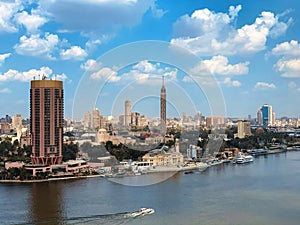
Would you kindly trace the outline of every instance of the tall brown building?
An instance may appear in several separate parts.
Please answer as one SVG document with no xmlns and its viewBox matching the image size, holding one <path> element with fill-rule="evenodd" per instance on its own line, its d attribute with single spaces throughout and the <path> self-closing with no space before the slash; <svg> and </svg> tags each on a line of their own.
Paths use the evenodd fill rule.
<svg viewBox="0 0 300 225">
<path fill-rule="evenodd" d="M 164 77 L 162 77 L 162 84 L 160 96 L 160 117 L 162 128 L 164 128 L 165 130 L 166 124 L 166 89 L 164 85 Z"/>
<path fill-rule="evenodd" d="M 62 81 L 48 80 L 43 79 L 43 80 L 31 80 L 30 99 L 30 118 L 31 120 L 30 127 L 32 138 L 32 153 L 31 158 L 32 164 L 37 165 L 37 164 L 46 165 L 60 164 L 62 161 L 63 139 L 63 125 L 64 119 L 63 96 L 63 85 Z"/>
</svg>

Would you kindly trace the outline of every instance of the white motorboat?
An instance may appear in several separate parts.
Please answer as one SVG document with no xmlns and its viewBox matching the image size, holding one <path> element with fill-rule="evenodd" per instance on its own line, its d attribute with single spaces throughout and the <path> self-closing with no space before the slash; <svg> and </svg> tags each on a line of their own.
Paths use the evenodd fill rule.
<svg viewBox="0 0 300 225">
<path fill-rule="evenodd" d="M 131 213 L 131 217 L 134 217 L 148 215 L 152 214 L 156 211 L 152 208 L 140 208 L 138 211 Z"/>
<path fill-rule="evenodd" d="M 236 159 L 236 163 L 241 164 L 248 163 L 249 162 L 253 162 L 253 156 L 249 155 L 245 155 L 247 156 L 241 156 Z"/>
</svg>

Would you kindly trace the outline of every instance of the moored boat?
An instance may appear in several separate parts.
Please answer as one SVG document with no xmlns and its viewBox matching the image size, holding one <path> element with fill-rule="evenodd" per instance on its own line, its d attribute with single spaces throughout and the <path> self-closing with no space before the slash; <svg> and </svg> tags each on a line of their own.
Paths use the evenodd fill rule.
<svg viewBox="0 0 300 225">
<path fill-rule="evenodd" d="M 253 162 L 253 156 L 249 155 L 244 155 L 246 156 L 241 156 L 236 159 L 236 163 L 241 164 L 248 163 L 249 162 Z"/>
</svg>

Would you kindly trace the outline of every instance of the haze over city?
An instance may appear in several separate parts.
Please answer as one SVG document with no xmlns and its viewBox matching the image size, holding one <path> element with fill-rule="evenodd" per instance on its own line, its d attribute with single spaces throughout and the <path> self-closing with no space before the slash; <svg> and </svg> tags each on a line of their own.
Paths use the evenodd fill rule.
<svg viewBox="0 0 300 225">
<path fill-rule="evenodd" d="M 272 105 L 277 117 L 285 116 L 292 117 L 299 117 L 299 57 L 299 4 L 297 0 L 285 2 L 279 1 L 246 1 L 242 3 L 235 1 L 184 1 L 176 4 L 172 1 L 138 1 L 127 0 L 115 2 L 111 1 L 90 1 L 85 2 L 75 1 L 3 1 L 0 5 L 0 36 L 1 40 L 0 51 L 0 79 L 1 105 L 0 116 L 20 114 L 24 117 L 29 117 L 29 81 L 36 77 L 44 75 L 50 78 L 64 81 L 65 105 L 65 117 L 72 117 L 72 111 L 74 96 L 82 78 L 87 71 L 94 70 L 98 73 L 90 73 L 90 79 L 99 82 L 107 82 L 97 97 L 93 95 L 97 100 L 94 104 L 103 115 L 122 114 L 123 108 L 113 108 L 112 103 L 122 106 L 126 98 L 132 98 L 134 110 L 153 117 L 159 117 L 158 106 L 159 102 L 160 78 L 165 75 L 169 101 L 166 115 L 178 117 L 185 111 L 192 116 L 199 110 L 205 115 L 211 115 L 210 107 L 204 91 L 191 81 L 185 72 L 173 65 L 151 59 L 139 61 L 116 70 L 117 64 L 107 68 L 97 59 L 107 52 L 122 45 L 138 41 L 152 40 L 163 41 L 167 44 L 179 46 L 194 54 L 200 61 L 194 69 L 194 75 L 201 77 L 214 76 L 223 94 L 227 114 L 223 116 L 246 118 L 249 114 L 256 118 L 257 109 L 266 103 Z M 188 97 L 191 102 L 189 111 L 184 107 L 171 108 L 175 101 L 180 105 L 184 105 Z M 130 88 L 136 90 L 126 97 L 120 90 L 125 90 L 131 84 Z M 122 104 L 117 103 L 119 97 Z M 88 89 L 85 95 L 89 95 Z"/>
</svg>

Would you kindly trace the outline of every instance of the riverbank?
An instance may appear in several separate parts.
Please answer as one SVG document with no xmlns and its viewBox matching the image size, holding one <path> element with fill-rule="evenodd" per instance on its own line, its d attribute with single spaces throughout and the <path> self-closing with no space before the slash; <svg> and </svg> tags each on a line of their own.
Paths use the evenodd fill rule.
<svg viewBox="0 0 300 225">
<path fill-rule="evenodd" d="M 208 165 L 205 163 L 201 164 L 191 164 L 188 166 L 183 167 L 173 166 L 157 166 L 145 171 L 147 173 L 155 173 L 174 172 L 179 172 L 198 169 L 202 171 L 206 169 L 212 165 Z M 59 177 L 54 177 L 46 179 L 32 180 L 0 180 L 0 183 L 38 183 L 56 181 L 68 180 L 79 179 L 83 179 L 97 177 L 108 177 L 104 174 L 99 174 L 95 175 L 81 176 Z M 285 150 L 279 149 L 266 151 L 264 154 L 252 154 L 253 156 L 258 157 L 264 155 L 270 155 L 284 153 L 295 151 L 300 151 L 299 147 L 294 149 L 289 149 Z M 222 164 L 223 162 L 219 163 Z"/>
<path fill-rule="evenodd" d="M 0 183 L 38 183 L 45 182 L 56 181 L 67 180 L 78 179 L 82 179 L 98 177 L 104 177 L 104 175 L 98 174 L 100 175 L 96 175 L 80 176 L 64 177 L 51 178 L 47 179 L 33 180 L 0 180 Z"/>
</svg>

